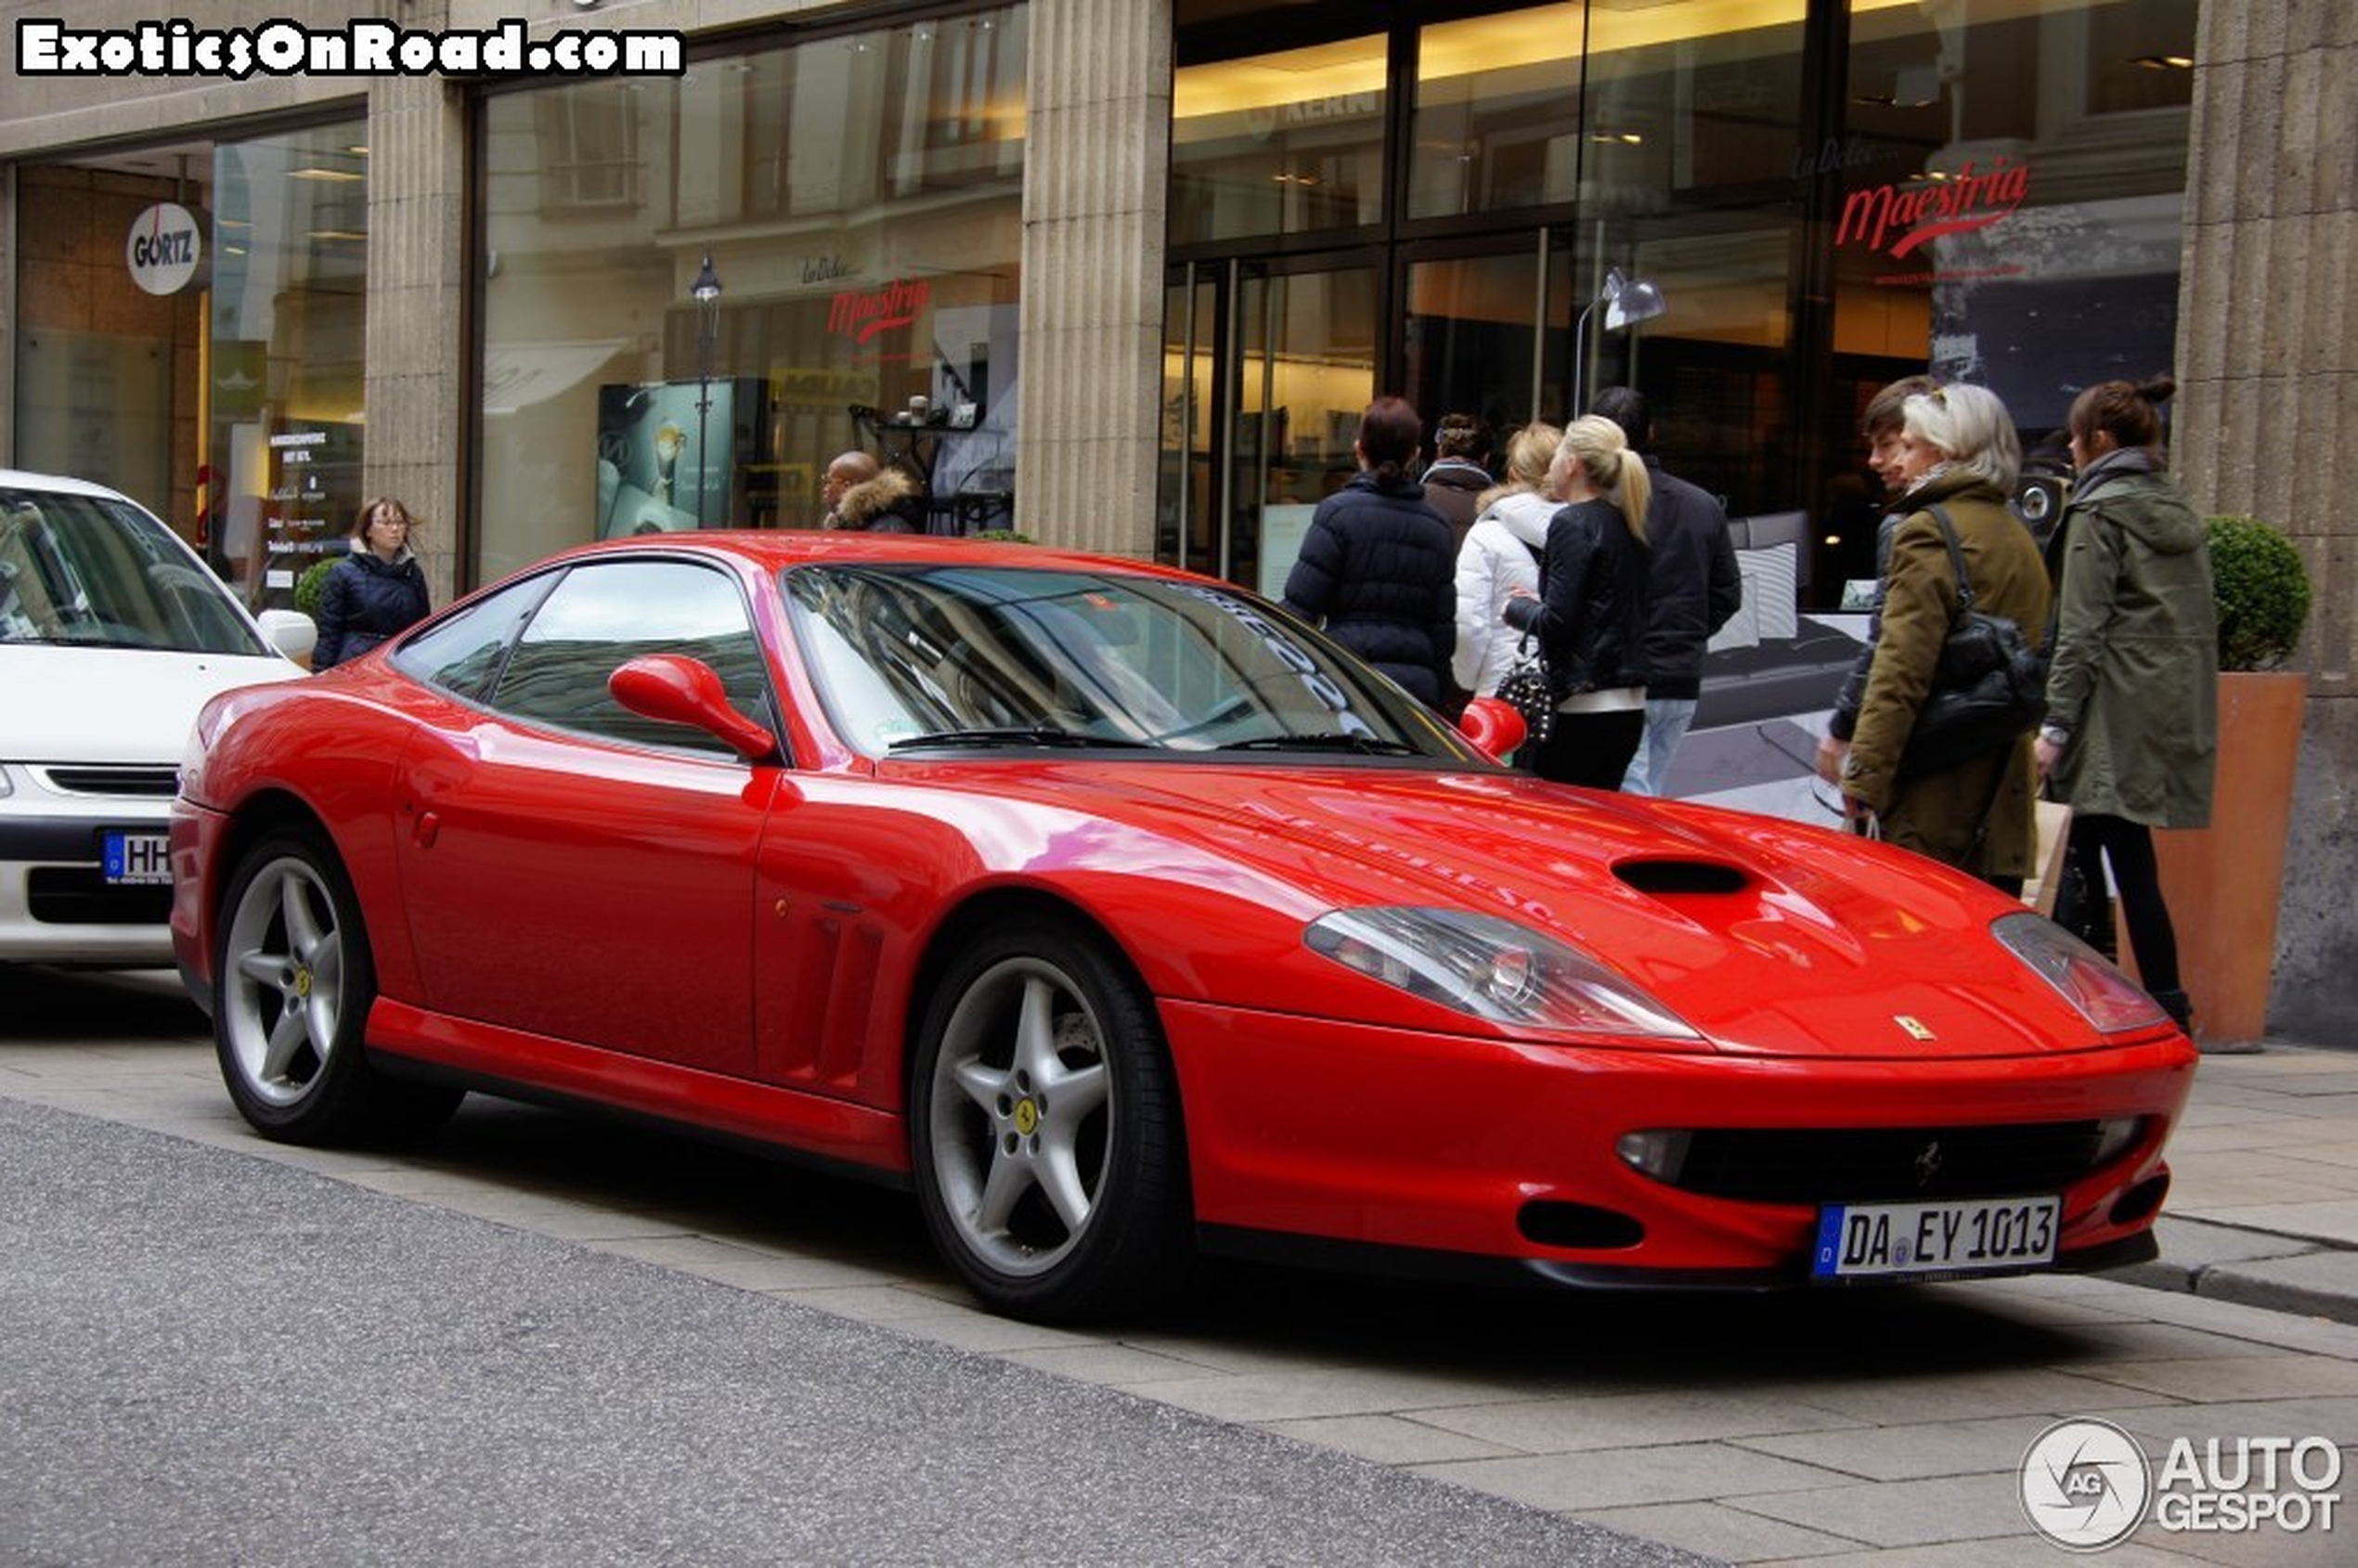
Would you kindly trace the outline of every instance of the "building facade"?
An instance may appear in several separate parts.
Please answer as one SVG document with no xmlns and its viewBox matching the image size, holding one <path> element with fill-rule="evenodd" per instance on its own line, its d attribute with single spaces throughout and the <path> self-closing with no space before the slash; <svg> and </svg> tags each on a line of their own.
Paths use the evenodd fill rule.
<svg viewBox="0 0 2358 1568">
<path fill-rule="evenodd" d="M 2339 892 L 2358 871 L 2351 519 L 2342 496 L 2358 332 L 2349 307 L 2358 151 L 2358 10 L 2296 0 L 1379 0 L 1350 6 L 1237 0 L 1009 0 L 867 5 L 738 0 L 423 0 L 222 6 L 177 26 L 118 0 L 71 8 L 1 0 L 0 458 L 115 483 L 186 530 L 255 603 L 289 601 L 369 496 L 397 493 L 429 521 L 420 542 L 439 601 L 569 543 L 656 528 L 813 525 L 828 459 L 866 448 L 916 474 L 935 527 L 1013 525 L 1055 543 L 1168 560 L 1263 588 L 1279 581 L 1309 508 L 1349 472 L 1356 412 L 1379 390 L 1508 430 L 1626 381 L 1652 395 L 1665 460 L 1745 512 L 1805 515 L 1804 593 L 1821 604 L 1871 568 L 1874 499 L 1854 434 L 1859 406 L 1885 381 L 1927 369 L 1991 385 L 2045 460 L 2073 391 L 2104 377 L 2175 370 L 2174 460 L 2201 506 L 2271 519 L 2300 543 L 2319 594 L 2301 663 L 2313 683 L 2273 1018 L 2322 1040 L 2358 1001 L 2358 925 Z M 240 74 L 190 58 L 201 31 L 246 33 L 273 64 Z M 587 69 L 528 71 L 508 57 L 569 38 Z M 70 68 L 77 53 L 131 68 L 105 81 Z"/>
</svg>

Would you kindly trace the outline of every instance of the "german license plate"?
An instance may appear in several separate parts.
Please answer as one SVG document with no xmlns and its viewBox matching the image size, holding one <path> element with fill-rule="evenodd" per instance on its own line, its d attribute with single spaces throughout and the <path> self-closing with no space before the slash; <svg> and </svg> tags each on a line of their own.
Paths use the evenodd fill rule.
<svg viewBox="0 0 2358 1568">
<path fill-rule="evenodd" d="M 1812 1276 L 1821 1280 L 1953 1276 L 2038 1268 L 2054 1263 L 2060 1210 L 2059 1197 L 2047 1197 L 1941 1202 L 1828 1205 L 1821 1208 L 1812 1263 Z"/>
<path fill-rule="evenodd" d="M 167 834 L 109 830 L 103 839 L 103 880 L 110 885 L 169 884 L 172 879 Z"/>
</svg>

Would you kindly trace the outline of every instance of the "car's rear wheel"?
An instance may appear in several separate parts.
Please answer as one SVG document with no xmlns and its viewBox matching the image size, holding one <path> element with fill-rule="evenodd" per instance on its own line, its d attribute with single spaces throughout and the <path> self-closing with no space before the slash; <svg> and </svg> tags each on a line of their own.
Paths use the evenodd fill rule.
<svg viewBox="0 0 2358 1568">
<path fill-rule="evenodd" d="M 928 1006 L 914 1066 L 911 1124 L 920 1200 L 936 1243 L 968 1285 L 995 1310 L 1040 1320 L 1068 1321 L 1115 1310 L 1183 1263 L 1188 1202 L 1184 1134 L 1166 1050 L 1149 999 L 1099 936 L 1057 919 L 994 932 L 978 940 L 951 964 Z"/>
<path fill-rule="evenodd" d="M 455 1090 L 391 1079 L 370 1067 L 363 1048 L 363 1031 L 375 991 L 372 960 L 356 896 L 335 854 L 309 832 L 282 832 L 263 839 L 242 859 L 227 886 L 215 963 L 214 1033 L 225 1082 L 241 1115 L 259 1132 L 279 1141 L 309 1144 L 425 1129 L 448 1116 L 462 1095 Z"/>
</svg>

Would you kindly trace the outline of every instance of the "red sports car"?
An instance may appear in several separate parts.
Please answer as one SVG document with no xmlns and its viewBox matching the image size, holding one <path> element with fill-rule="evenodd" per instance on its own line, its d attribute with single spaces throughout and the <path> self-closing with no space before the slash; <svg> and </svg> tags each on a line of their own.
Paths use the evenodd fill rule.
<svg viewBox="0 0 2358 1568">
<path fill-rule="evenodd" d="M 470 1089 L 656 1117 L 913 1186 L 941 1253 L 993 1308 L 1049 1319 L 1113 1311 L 1199 1248 L 1607 1286 L 1843 1284 L 2107 1266 L 2145 1257 L 2196 1055 L 2144 992 L 2054 926 L 1987 887 L 1898 851 L 1776 820 L 1555 786 L 1499 765 L 1522 721 L 1478 702 L 1461 735 L 1306 625 L 1234 586 L 1154 566 L 974 540 L 772 533 L 650 536 L 564 553 L 464 600 L 375 654 L 311 680 L 230 693 L 206 708 L 184 766 L 172 831 L 177 958 L 212 1013 L 228 1092 L 263 1135 L 303 1142 L 434 1123 Z"/>
</svg>

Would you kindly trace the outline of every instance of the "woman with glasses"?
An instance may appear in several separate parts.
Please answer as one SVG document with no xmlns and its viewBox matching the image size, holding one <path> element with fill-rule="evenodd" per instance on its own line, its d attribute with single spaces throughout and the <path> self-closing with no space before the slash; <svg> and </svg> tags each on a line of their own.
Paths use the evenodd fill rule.
<svg viewBox="0 0 2358 1568">
<path fill-rule="evenodd" d="M 2035 647 L 2045 636 L 2052 600 L 2040 548 L 2007 506 L 2020 473 L 2020 445 L 2012 419 L 1996 395 L 1977 386 L 1957 385 L 1906 399 L 1897 463 L 1904 518 L 1892 532 L 1879 635 L 1841 781 L 1847 812 L 1861 829 L 2019 892 L 2036 860 L 2035 777 L 2029 731 L 2010 745 L 1937 770 L 1912 772 L 1902 763 L 1910 733 L 1931 690 L 1944 642 L 1958 616 L 1958 575 L 1941 523 L 1953 531 L 1976 610 L 2013 620 Z"/>
<path fill-rule="evenodd" d="M 371 499 L 358 511 L 351 538 L 351 552 L 330 570 L 321 590 L 318 636 L 312 667 L 318 671 L 356 657 L 424 617 L 431 607 L 423 573 L 411 548 L 415 520 L 399 500 L 388 497 Z"/>
</svg>

